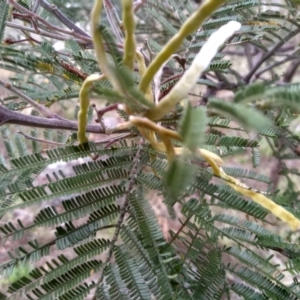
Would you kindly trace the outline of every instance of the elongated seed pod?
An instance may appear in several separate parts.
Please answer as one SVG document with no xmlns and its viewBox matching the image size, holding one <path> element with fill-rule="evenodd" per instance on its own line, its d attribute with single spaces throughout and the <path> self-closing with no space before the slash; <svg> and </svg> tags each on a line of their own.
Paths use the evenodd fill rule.
<svg viewBox="0 0 300 300">
<path fill-rule="evenodd" d="M 88 120 L 87 114 L 90 103 L 89 94 L 90 88 L 93 82 L 94 82 L 102 79 L 106 77 L 102 74 L 103 75 L 97 74 L 93 74 L 89 76 L 88 76 L 83 83 L 79 94 L 80 104 L 80 109 L 78 115 L 78 138 L 79 144 L 83 144 L 88 142 L 88 138 L 86 136 L 86 128 Z"/>
<path fill-rule="evenodd" d="M 185 72 L 181 78 L 167 95 L 152 109 L 145 115 L 152 120 L 158 120 L 172 110 L 176 104 L 185 98 L 190 90 L 196 83 L 198 79 L 200 74 L 208 67 L 211 61 L 217 53 L 219 47 L 236 31 L 241 27 L 241 24 L 235 21 L 231 21 L 224 25 L 217 31 L 212 34 L 196 56 L 188 70 Z"/>
<path fill-rule="evenodd" d="M 300 220 L 298 219 L 292 214 L 282 207 L 273 202 L 273 201 L 262 194 L 253 190 L 233 177 L 226 174 L 223 169 L 219 167 L 214 159 L 207 153 L 199 149 L 198 153 L 209 163 L 213 171 L 213 174 L 221 178 L 229 185 L 235 190 L 247 197 L 248 197 L 269 211 L 281 220 L 285 222 L 290 226 L 292 230 L 298 230 L 300 227 Z"/>
<path fill-rule="evenodd" d="M 186 21 L 179 30 L 171 39 L 159 53 L 151 63 L 148 68 L 147 71 L 142 78 L 140 84 L 140 88 L 144 94 L 154 77 L 157 72 L 161 67 L 172 55 L 179 48 L 186 37 L 191 34 L 198 29 L 205 20 L 219 7 L 226 1 L 224 0 L 206 0 Z"/>
</svg>

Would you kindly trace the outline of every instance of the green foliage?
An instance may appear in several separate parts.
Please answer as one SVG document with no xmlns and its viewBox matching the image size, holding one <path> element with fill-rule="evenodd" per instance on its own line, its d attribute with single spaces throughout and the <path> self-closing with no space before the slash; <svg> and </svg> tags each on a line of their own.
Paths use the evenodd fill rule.
<svg viewBox="0 0 300 300">
<path fill-rule="evenodd" d="M 221 47 L 205 72 L 199 76 L 195 89 L 157 124 L 180 135 L 169 138 L 174 151 L 182 150 L 174 159 L 167 156 L 141 135 L 139 128 L 129 126 L 109 128 L 106 112 L 117 109 L 113 104 L 126 104 L 125 110 L 118 109 L 116 123 L 126 125 L 129 120 L 126 109 L 141 116 L 155 105 L 138 89 L 141 76 L 136 65 L 133 71 L 123 66 L 123 29 L 117 21 L 122 15 L 121 1 L 105 1 L 104 20 L 99 29 L 105 43 L 109 66 L 124 94 L 114 90 L 109 79 L 96 82 L 91 89 L 91 98 L 102 107 L 97 113 L 98 128 L 90 131 L 89 144 L 77 145 L 76 127 L 79 109 L 76 104 L 82 83 L 88 75 L 100 72 L 89 34 L 75 25 L 85 26 L 90 20 L 91 2 L 52 0 L 56 7 L 41 0 L 35 14 L 45 21 L 27 18 L 25 13 L 9 6 L 6 1 L 0 1 L 0 69 L 13 72 L 9 80 L 11 88 L 1 78 L 0 85 L 8 90 L 0 95 L 1 148 L 0 165 L 0 238 L 5 251 L 0 267 L 0 299 L 89 299 L 137 299 L 300 299 L 300 286 L 297 278 L 300 268 L 300 253 L 299 234 L 291 232 L 262 206 L 244 197 L 215 175 L 206 160 L 195 152 L 199 148 L 221 157 L 225 162 L 221 169 L 227 174 L 247 183 L 252 190 L 260 192 L 298 217 L 299 135 L 297 131 L 299 108 L 299 76 L 293 66 L 299 66 L 298 49 L 292 54 L 288 52 L 299 44 L 296 38 L 300 31 L 299 14 L 294 1 L 284 1 L 280 4 L 250 0 L 231 0 L 214 12 L 198 31 L 186 37 L 178 50 L 156 75 L 152 87 L 160 101 L 178 82 L 208 38 L 221 26 L 233 20 L 241 22 L 241 28 Z M 199 5 L 192 1 L 168 1 L 146 0 L 136 12 L 137 22 L 136 38 L 147 66 Z M 279 167 L 273 171 L 261 148 L 262 142 L 267 143 Z M 14 19 L 20 19 L 26 26 L 13 37 Z M 35 1 L 16 1 L 25 9 L 33 9 Z M 39 105 L 63 116 L 45 116 Z M 88 113 L 90 127 L 95 125 L 92 105 Z M 64 49 L 57 50 L 55 42 L 63 40 Z M 163 136 L 157 132 L 156 141 L 164 145 Z M 3 108 L 20 115 L 7 115 Z M 23 110 L 32 106 L 33 110 L 28 114 Z M 277 174 L 282 185 L 276 186 Z M 33 37 L 33 33 L 40 35 L 40 41 Z M 56 26 L 50 29 L 46 22 Z M 221 93 L 229 90 L 230 96 Z M 29 97 L 36 105 L 28 102 Z"/>
<path fill-rule="evenodd" d="M 1 0 L 0 6 L 1 10 L 0 17 L 0 41 L 2 41 L 4 36 L 5 24 L 6 21 L 8 17 L 9 7 L 9 6 L 6 2 L 2 1 Z"/>
<path fill-rule="evenodd" d="M 208 104 L 211 109 L 217 113 L 221 113 L 225 116 L 229 117 L 236 121 L 247 129 L 254 129 L 258 131 L 262 131 L 262 130 L 270 128 L 272 125 L 271 121 L 267 118 L 260 112 L 248 107 L 241 106 L 237 104 L 225 102 L 219 99 L 210 99 L 209 104 Z"/>
</svg>

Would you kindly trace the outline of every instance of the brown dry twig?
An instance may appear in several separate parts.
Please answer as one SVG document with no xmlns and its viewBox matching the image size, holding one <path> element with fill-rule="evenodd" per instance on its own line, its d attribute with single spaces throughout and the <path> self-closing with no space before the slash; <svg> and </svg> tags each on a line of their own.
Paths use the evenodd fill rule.
<svg viewBox="0 0 300 300">
<path fill-rule="evenodd" d="M 17 95 L 28 103 L 41 113 L 43 116 L 47 118 L 62 119 L 61 117 L 56 114 L 51 112 L 49 109 L 42 105 L 38 103 L 22 92 L 10 83 L 0 80 L 0 85 L 1 85 L 5 88 L 11 91 L 15 94 Z"/>
<path fill-rule="evenodd" d="M 0 126 L 7 124 L 13 124 L 41 128 L 58 129 L 62 129 L 74 131 L 78 131 L 78 122 L 65 119 L 49 118 L 38 117 L 30 115 L 26 115 L 18 112 L 12 111 L 8 109 L 1 105 L 0 106 Z M 88 132 L 92 133 L 96 133 L 107 134 L 100 125 L 96 124 L 88 124 L 86 130 Z M 114 132 L 128 132 L 129 130 L 120 129 L 122 130 L 115 129 Z"/>
</svg>

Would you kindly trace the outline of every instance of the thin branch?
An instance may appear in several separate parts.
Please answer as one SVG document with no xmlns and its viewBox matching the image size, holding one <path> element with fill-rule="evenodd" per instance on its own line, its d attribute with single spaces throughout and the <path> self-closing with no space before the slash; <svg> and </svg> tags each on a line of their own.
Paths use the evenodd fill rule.
<svg viewBox="0 0 300 300">
<path fill-rule="evenodd" d="M 10 4 L 16 8 L 19 11 L 25 14 L 23 17 L 29 17 L 33 19 L 34 21 L 38 21 L 45 25 L 46 25 L 47 28 L 63 33 L 73 36 L 78 37 L 83 40 L 87 40 L 90 41 L 90 37 L 87 37 L 84 33 L 84 35 L 79 34 L 72 30 L 73 31 L 63 29 L 63 28 L 56 26 L 50 23 L 35 13 L 27 9 L 18 3 L 13 0 L 8 0 Z"/>
<path fill-rule="evenodd" d="M 17 133 L 21 135 L 25 138 L 29 140 L 35 141 L 40 143 L 44 143 L 52 145 L 61 145 L 59 146 L 63 145 L 64 147 L 65 143 L 61 143 L 52 141 L 39 138 L 38 138 L 28 135 L 21 131 L 17 131 Z"/>
<path fill-rule="evenodd" d="M 52 4 L 52 5 L 45 0 L 40 0 L 41 3 L 40 3 L 43 8 L 47 11 L 53 15 L 67 27 L 71 30 L 78 34 L 79 34 L 82 36 L 89 37 L 90 39 L 90 35 L 77 26 L 69 19 L 59 10 L 58 10 L 57 6 L 56 6 Z"/>
<path fill-rule="evenodd" d="M 115 143 L 126 137 L 126 138 L 133 137 L 134 135 L 130 133 L 129 134 L 125 134 L 122 136 L 120 135 L 119 137 L 112 140 L 105 145 L 105 149 L 107 149 L 113 145 Z"/>
<path fill-rule="evenodd" d="M 9 39 L 4 40 L 5 43 L 11 45 L 19 43 L 27 42 L 29 41 L 33 42 L 34 40 L 30 38 L 26 38 L 28 39 L 15 40 Z"/>
<path fill-rule="evenodd" d="M 109 22 L 112 30 L 118 42 L 120 43 L 124 40 L 124 36 L 121 30 L 120 26 L 122 22 L 121 21 L 115 8 L 111 2 L 110 0 L 104 0 L 104 6 L 106 13 L 107 19 Z"/>
<path fill-rule="evenodd" d="M 97 115 L 97 118 L 94 120 L 101 125 L 104 130 L 106 130 L 106 127 L 103 121 L 103 115 L 108 112 L 117 109 L 119 104 L 112 104 L 102 109 L 98 110 L 95 104 L 92 104 L 92 106 Z"/>
<path fill-rule="evenodd" d="M 244 48 L 245 53 L 244 51 L 244 53 L 246 56 L 249 68 L 250 69 L 254 68 L 253 67 L 253 55 L 251 53 L 251 45 L 247 43 Z"/>
<path fill-rule="evenodd" d="M 10 110 L 1 105 L 0 106 L 0 126 L 6 124 L 13 124 L 26 126 L 33 127 L 55 129 L 62 129 L 74 131 L 78 131 L 78 122 L 72 121 L 65 119 L 46 118 L 33 116 L 31 115 L 27 115 Z M 93 133 L 106 134 L 100 125 L 92 124 L 88 124 L 86 130 L 88 132 Z M 124 130 L 115 130 L 115 132 L 127 132 L 130 130 Z"/>
<path fill-rule="evenodd" d="M 146 1 L 147 0 L 138 0 L 134 2 L 134 12 L 136 13 Z"/>
<path fill-rule="evenodd" d="M 283 53 L 295 49 L 295 46 L 293 42 L 292 42 L 284 44 L 281 48 L 280 46 L 279 52 L 274 55 L 289 55 L 285 53 Z M 221 52 L 225 54 L 226 55 L 231 55 L 244 56 L 245 54 L 245 52 L 241 50 L 226 50 Z M 255 56 L 256 55 L 260 52 L 259 48 L 257 48 L 255 47 L 250 53 L 251 56 Z"/>
<path fill-rule="evenodd" d="M 263 69 L 259 72 L 255 74 L 255 79 L 258 78 L 264 73 L 275 68 L 276 67 L 289 61 L 290 60 L 294 59 L 295 58 L 289 56 L 279 61 L 277 61 Z"/>
<path fill-rule="evenodd" d="M 269 58 L 279 49 L 289 40 L 297 34 L 300 33 L 300 28 L 299 26 L 296 30 L 292 31 L 284 38 L 271 48 L 268 52 L 264 54 L 260 60 L 259 60 L 245 77 L 245 82 L 248 83 L 251 79 L 252 77 L 264 62 Z"/>
<path fill-rule="evenodd" d="M 95 110 L 97 114 L 97 116 L 99 119 L 103 117 L 104 114 L 110 111 L 116 110 L 117 109 L 119 104 L 112 104 L 103 108 L 98 110 L 99 109 L 97 109 L 95 104 L 92 104 L 92 106 Z"/>
<path fill-rule="evenodd" d="M 63 35 L 52 33 L 39 29 L 38 35 L 44 36 L 55 39 L 64 41 L 69 39 L 69 37 Z M 32 28 L 24 26 L 21 25 L 13 22 L 9 22 L 7 21 L 6 23 L 7 27 L 18 29 L 30 32 L 37 34 L 36 30 L 35 30 Z M 74 39 L 77 43 L 83 45 L 87 48 L 93 48 L 92 41 L 93 40 L 88 41 L 79 39 Z"/>
<path fill-rule="evenodd" d="M 277 61 L 270 65 L 265 68 L 259 72 L 255 74 L 255 79 L 260 77 L 264 72 L 271 70 L 277 66 L 278 66 L 284 63 L 294 59 L 297 59 L 298 62 L 299 58 L 299 55 L 297 55 L 299 51 L 299 47 L 297 47 L 293 52 L 287 55 L 286 56 L 285 58 L 279 61 Z M 292 65 L 293 67 L 293 64 Z"/>
<path fill-rule="evenodd" d="M 119 218 L 117 222 L 116 229 L 113 237 L 111 241 L 109 251 L 106 259 L 103 266 L 103 270 L 97 282 L 96 287 L 95 293 L 92 299 L 92 300 L 96 300 L 97 298 L 97 291 L 102 282 L 104 278 L 104 270 L 105 266 L 109 263 L 112 257 L 114 248 L 120 232 L 121 228 L 123 222 L 128 208 L 130 204 L 129 199 L 129 197 L 133 191 L 137 175 L 137 170 L 141 155 L 141 150 L 143 145 L 145 141 L 143 138 L 141 138 L 139 144 L 133 163 L 131 172 L 129 176 L 129 184 L 125 194 L 126 194 L 125 199 L 125 200 L 122 207 L 121 208 Z"/>
<path fill-rule="evenodd" d="M 296 61 L 291 63 L 289 67 L 287 69 L 285 73 L 283 78 L 283 82 L 286 82 L 287 83 L 291 81 L 295 74 L 300 64 L 300 60 L 299 59 Z"/>
<path fill-rule="evenodd" d="M 69 72 L 74 74 L 80 78 L 84 80 L 88 77 L 88 74 L 82 72 L 82 71 L 70 64 L 61 59 L 58 59 L 58 61 L 63 68 Z"/>
<path fill-rule="evenodd" d="M 145 54 L 143 50 L 141 47 L 141 51 L 144 57 L 146 63 L 149 62 L 147 63 L 151 63 L 151 61 L 152 61 L 155 54 L 152 50 L 149 44 L 149 40 L 147 39 L 145 39 L 144 44 L 149 54 L 149 58 L 146 53 Z"/>
<path fill-rule="evenodd" d="M 45 117 L 47 118 L 51 118 L 62 119 L 56 114 L 51 112 L 49 109 L 42 105 L 38 103 L 25 94 L 9 83 L 4 81 L 0 80 L 0 85 L 11 91 L 17 95 L 35 108 Z"/>
<path fill-rule="evenodd" d="M 272 167 L 271 169 L 270 176 L 272 183 L 273 183 L 272 190 L 274 193 L 276 191 L 278 186 L 280 175 L 280 173 L 283 168 L 283 163 L 280 157 L 280 150 L 282 142 L 282 139 L 278 139 L 278 144 L 277 146 L 278 150 L 276 150 L 271 141 L 269 137 L 266 137 L 266 140 L 273 153 L 273 155 L 272 156 L 276 158 L 276 162 L 275 163 Z"/>
<path fill-rule="evenodd" d="M 36 0 L 32 9 L 32 11 L 34 14 L 37 10 L 40 4 L 40 0 Z"/>
<path fill-rule="evenodd" d="M 113 144 L 113 143 L 117 142 L 122 139 L 132 137 L 134 136 L 134 134 L 129 132 L 130 133 L 123 133 L 116 135 L 112 136 L 108 136 L 110 137 L 98 141 L 94 141 L 95 146 L 96 145 L 105 144 L 107 143 L 108 144 L 104 147 L 107 148 Z"/>
</svg>

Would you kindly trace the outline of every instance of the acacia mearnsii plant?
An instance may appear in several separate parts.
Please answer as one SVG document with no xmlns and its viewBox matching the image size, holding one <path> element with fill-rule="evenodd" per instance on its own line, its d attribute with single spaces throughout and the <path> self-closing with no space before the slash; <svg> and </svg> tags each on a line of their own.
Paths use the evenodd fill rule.
<svg viewBox="0 0 300 300">
<path fill-rule="evenodd" d="M 0 299 L 300 299 L 300 286 L 297 278 L 300 268 L 300 248 L 299 239 L 300 217 L 298 198 L 300 139 L 298 131 L 300 100 L 300 86 L 298 81 L 300 21 L 296 2 L 289 0 L 278 2 L 255 0 L 158 1 L 154 0 L 96 0 L 92 3 L 38 0 L 0 0 L 0 7 L 0 98 L 1 147 L 0 184 L 1 245 L 0 258 Z"/>
</svg>

